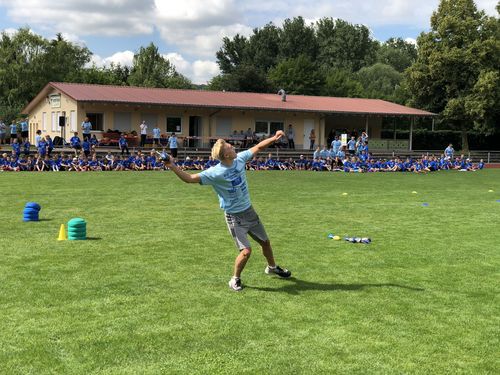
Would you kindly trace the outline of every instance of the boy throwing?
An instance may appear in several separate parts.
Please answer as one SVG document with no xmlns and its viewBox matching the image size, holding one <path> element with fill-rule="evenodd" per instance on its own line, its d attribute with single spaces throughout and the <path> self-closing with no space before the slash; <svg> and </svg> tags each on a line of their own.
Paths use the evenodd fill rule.
<svg viewBox="0 0 500 375">
<path fill-rule="evenodd" d="M 283 137 L 285 133 L 280 130 L 274 136 L 262 141 L 248 150 L 237 153 L 232 145 L 219 138 L 211 150 L 212 158 L 217 159 L 221 162 L 197 174 L 190 174 L 177 167 L 171 158 L 166 161 L 166 165 L 183 181 L 187 183 L 199 183 L 203 185 L 211 185 L 218 195 L 220 206 L 225 212 L 225 218 L 230 233 L 240 253 L 235 260 L 233 276 L 229 282 L 229 287 L 235 291 L 242 291 L 241 274 L 251 254 L 251 248 L 248 235 L 260 244 L 268 264 L 265 270 L 265 274 L 274 274 L 284 278 L 291 277 L 291 272 L 276 265 L 271 245 L 263 225 L 251 204 L 246 178 L 245 164 L 258 153 Z"/>
</svg>

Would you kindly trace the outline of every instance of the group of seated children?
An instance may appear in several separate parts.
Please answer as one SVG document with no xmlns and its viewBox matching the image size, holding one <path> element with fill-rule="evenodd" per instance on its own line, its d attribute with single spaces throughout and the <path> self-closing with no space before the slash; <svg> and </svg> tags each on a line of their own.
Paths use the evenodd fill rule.
<svg viewBox="0 0 500 375">
<path fill-rule="evenodd" d="M 450 170 L 473 171 L 484 168 L 484 163 L 482 159 L 476 164 L 462 155 L 453 160 L 443 155 L 439 157 L 423 155 L 417 159 L 408 158 L 404 159 L 398 157 L 391 159 L 374 159 L 372 155 L 348 156 L 343 158 L 337 157 L 318 157 L 310 159 L 301 155 L 296 161 L 292 158 L 281 160 L 270 153 L 267 157 L 255 157 L 245 166 L 249 170 L 294 170 L 364 172 L 405 172 L 424 173 L 441 170 Z M 0 157 L 0 171 L 76 171 L 80 172 L 89 171 L 163 170 L 167 168 L 154 149 L 146 154 L 138 151 L 131 155 L 119 155 L 109 152 L 104 156 L 100 157 L 94 152 L 88 152 L 84 149 L 75 155 L 68 155 L 63 152 L 53 155 L 47 151 L 46 146 L 41 146 L 38 152 L 32 156 L 29 152 L 22 154 L 18 148 L 13 148 L 11 154 L 3 153 Z M 184 170 L 203 170 L 219 163 L 210 157 L 207 161 L 200 157 L 193 159 L 187 157 L 183 160 L 176 161 L 177 165 Z"/>
<path fill-rule="evenodd" d="M 37 153 L 33 155 L 16 155 L 13 151 L 10 155 L 6 153 L 0 155 L 0 171 L 36 171 L 40 172 L 49 171 L 74 171 L 78 172 L 95 171 L 124 171 L 132 170 L 136 171 L 149 170 L 165 170 L 166 167 L 161 159 L 153 149 L 147 155 L 138 150 L 134 155 L 116 155 L 109 152 L 104 156 L 100 157 L 95 153 L 88 155 L 82 151 L 77 155 L 68 155 L 63 152 L 52 155 Z M 218 163 L 218 161 L 214 161 L 211 157 L 206 161 L 199 157 L 194 160 L 187 157 L 186 160 L 177 162 L 180 167 L 185 170 L 202 170 Z"/>
<path fill-rule="evenodd" d="M 374 159 L 371 154 L 367 158 L 355 156 L 347 156 L 342 159 L 338 157 L 332 158 L 328 157 L 324 159 L 320 157 L 310 159 L 301 155 L 296 161 L 291 158 L 285 160 L 281 160 L 273 157 L 270 153 L 267 158 L 255 157 L 247 164 L 247 169 L 252 170 L 300 170 L 323 171 L 332 171 L 355 172 L 361 173 L 366 172 L 407 172 L 424 173 L 441 170 L 451 170 L 472 171 L 485 168 L 482 158 L 479 163 L 475 164 L 469 159 L 462 156 L 452 160 L 443 155 L 439 157 L 423 155 L 417 159 L 408 158 L 402 159 L 398 157 L 391 159 Z"/>
</svg>

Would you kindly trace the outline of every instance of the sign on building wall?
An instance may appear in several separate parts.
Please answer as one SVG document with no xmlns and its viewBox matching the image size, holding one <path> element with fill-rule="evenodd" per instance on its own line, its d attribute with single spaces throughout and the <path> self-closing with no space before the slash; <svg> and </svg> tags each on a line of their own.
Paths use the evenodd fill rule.
<svg viewBox="0 0 500 375">
<path fill-rule="evenodd" d="M 341 134 L 341 144 L 342 146 L 346 146 L 347 144 L 347 134 Z"/>
<path fill-rule="evenodd" d="M 49 95 L 49 100 L 51 108 L 60 108 L 61 106 L 61 95 L 59 94 L 53 94 Z"/>
</svg>

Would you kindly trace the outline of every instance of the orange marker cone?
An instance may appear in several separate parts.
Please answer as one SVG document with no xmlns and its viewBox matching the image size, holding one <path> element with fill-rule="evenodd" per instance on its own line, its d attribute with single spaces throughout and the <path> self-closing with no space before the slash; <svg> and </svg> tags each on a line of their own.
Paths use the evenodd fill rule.
<svg viewBox="0 0 500 375">
<path fill-rule="evenodd" d="M 66 232 L 64 224 L 61 224 L 59 234 L 58 241 L 60 241 L 67 240 Z"/>
</svg>

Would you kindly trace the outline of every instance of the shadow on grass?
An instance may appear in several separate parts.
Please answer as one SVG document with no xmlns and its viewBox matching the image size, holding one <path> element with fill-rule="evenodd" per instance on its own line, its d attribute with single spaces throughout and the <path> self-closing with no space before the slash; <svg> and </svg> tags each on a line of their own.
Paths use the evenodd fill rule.
<svg viewBox="0 0 500 375">
<path fill-rule="evenodd" d="M 39 222 L 53 221 L 53 219 L 47 218 L 41 218 L 37 220 L 23 221 L 25 220 L 21 220 L 26 223 Z"/>
<path fill-rule="evenodd" d="M 86 237 L 86 240 L 93 241 L 97 241 L 103 239 L 100 237 Z"/>
<path fill-rule="evenodd" d="M 257 287 L 246 285 L 245 288 L 268 292 L 283 292 L 291 294 L 299 294 L 299 292 L 312 290 L 323 291 L 356 291 L 368 288 L 399 288 L 419 292 L 425 291 L 425 289 L 390 283 L 370 284 L 330 284 L 316 283 L 298 279 L 293 277 L 287 279 L 283 279 L 284 285 L 278 288 L 264 287 Z"/>
</svg>

